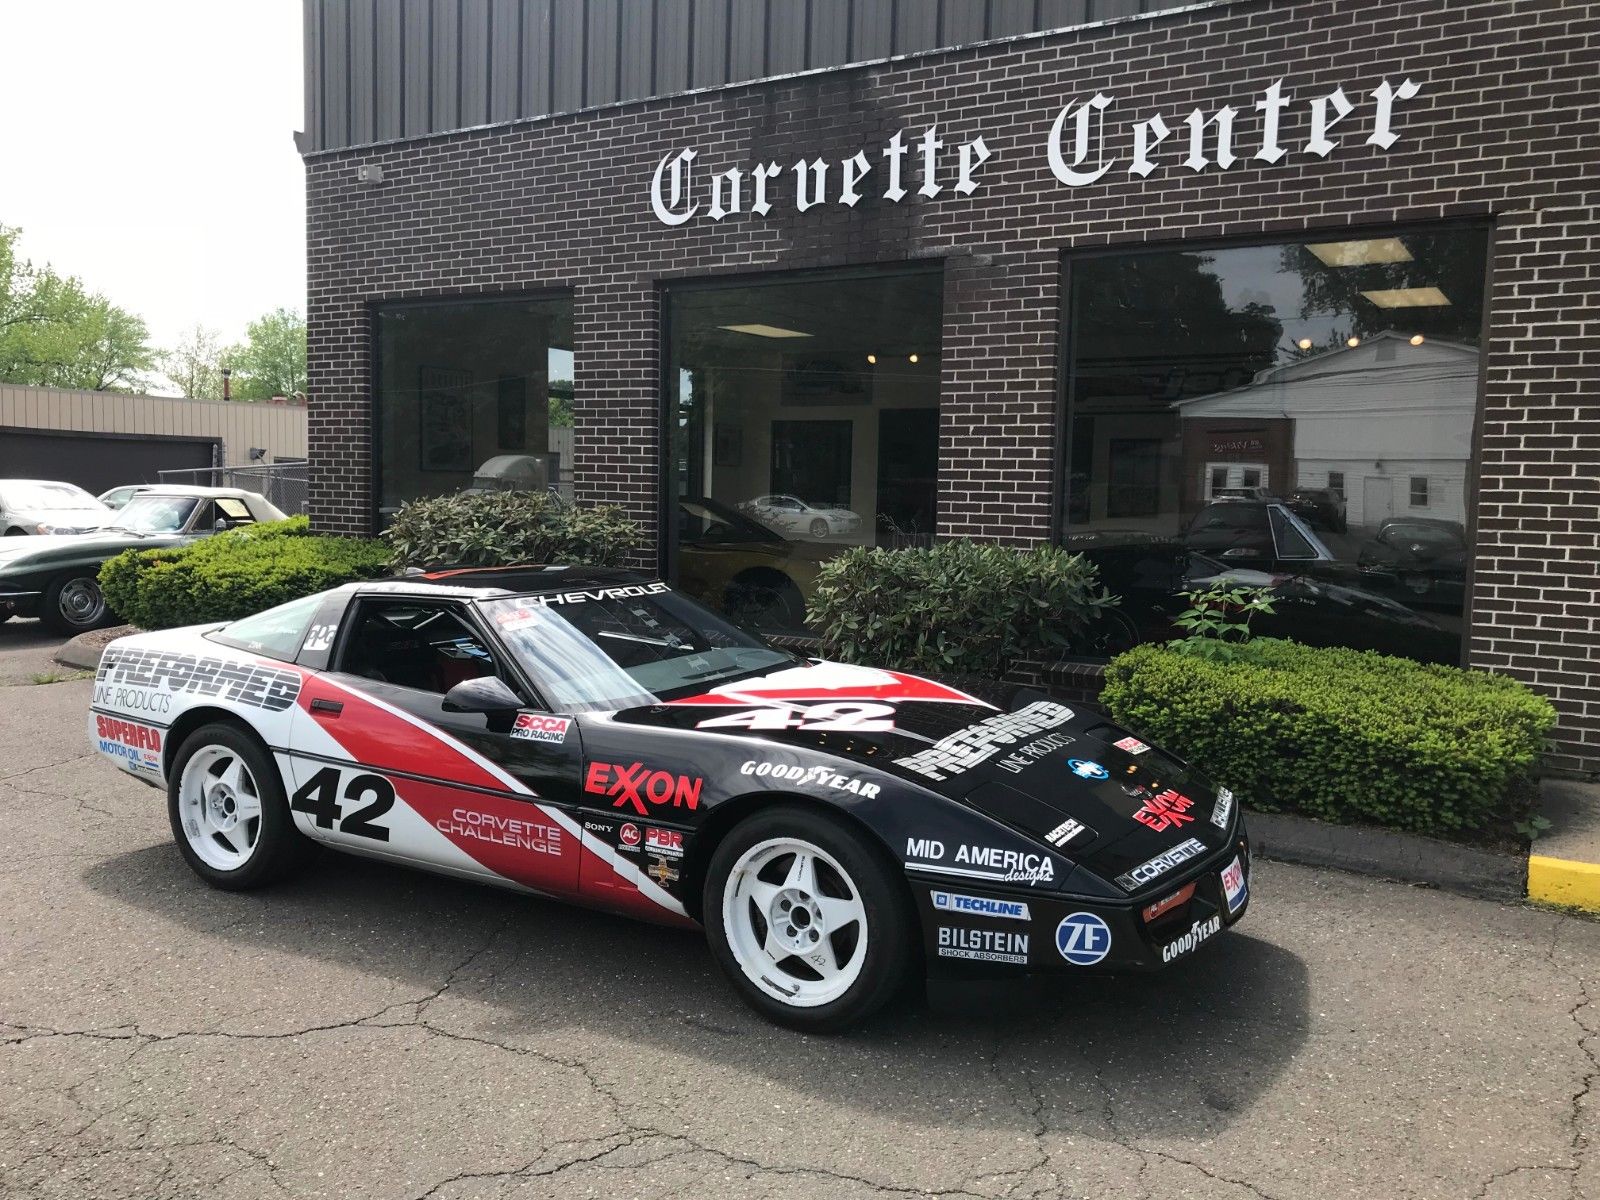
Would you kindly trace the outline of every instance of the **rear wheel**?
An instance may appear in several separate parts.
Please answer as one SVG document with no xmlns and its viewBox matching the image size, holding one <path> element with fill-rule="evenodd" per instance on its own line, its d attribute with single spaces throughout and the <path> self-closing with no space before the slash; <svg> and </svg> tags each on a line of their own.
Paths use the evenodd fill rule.
<svg viewBox="0 0 1600 1200">
<path fill-rule="evenodd" d="M 95 629 L 107 623 L 109 611 L 95 575 L 67 574 L 53 579 L 44 592 L 40 609 L 40 618 L 47 627 L 59 634 L 73 635 Z"/>
<path fill-rule="evenodd" d="M 294 826 L 279 772 L 266 751 L 247 733 L 235 726 L 220 723 L 203 726 L 183 742 L 171 766 L 168 785 L 169 821 L 184 861 L 207 883 L 222 890 L 244 890 L 266 885 L 292 872 L 306 861 L 315 847 Z"/>
<path fill-rule="evenodd" d="M 860 1021 L 888 1001 L 905 980 L 914 959 L 914 917 L 902 883 L 879 853 L 834 819 L 807 809 L 787 806 L 766 811 L 737 826 L 720 844 L 708 869 L 703 908 L 708 940 L 719 965 L 748 1003 L 774 1022 L 813 1032 L 829 1032 Z"/>
</svg>

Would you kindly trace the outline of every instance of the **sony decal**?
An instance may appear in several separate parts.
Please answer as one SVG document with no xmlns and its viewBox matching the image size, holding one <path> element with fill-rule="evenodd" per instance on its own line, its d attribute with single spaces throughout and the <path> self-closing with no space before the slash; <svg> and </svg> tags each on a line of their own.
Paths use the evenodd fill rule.
<svg viewBox="0 0 1600 1200">
<path fill-rule="evenodd" d="M 1067 104 L 1057 112 L 1041 148 L 1052 176 L 1063 186 L 1075 188 L 1099 183 L 1115 172 L 1141 179 L 1181 167 L 1191 172 L 1226 171 L 1247 160 L 1273 167 L 1297 154 L 1327 159 L 1345 139 L 1366 132 L 1360 143 L 1387 151 L 1400 139 L 1395 130 L 1397 104 L 1415 99 L 1422 86 L 1408 77 L 1396 86 L 1386 78 L 1367 94 L 1369 111 L 1362 125 L 1346 124 L 1360 105 L 1340 86 L 1297 99 L 1280 78 L 1238 107 L 1226 103 L 1211 113 L 1199 107 L 1170 123 L 1158 112 L 1106 128 L 1119 97 L 1100 91 Z M 661 157 L 649 183 L 649 204 L 659 222 L 673 228 L 699 217 L 715 222 L 734 216 L 766 217 L 778 206 L 801 212 L 831 204 L 852 208 L 868 196 L 898 205 L 911 193 L 930 200 L 947 191 L 968 197 L 981 187 L 980 169 L 996 154 L 981 136 L 949 143 L 936 124 L 912 135 L 898 129 L 880 146 L 865 148 L 836 161 L 800 158 L 790 165 L 771 160 L 709 172 L 696 167 L 701 152 L 686 146 Z M 1285 115 L 1299 107 L 1304 138 L 1287 143 Z M 1235 126 L 1246 108 L 1254 109 L 1248 141 Z"/>
</svg>

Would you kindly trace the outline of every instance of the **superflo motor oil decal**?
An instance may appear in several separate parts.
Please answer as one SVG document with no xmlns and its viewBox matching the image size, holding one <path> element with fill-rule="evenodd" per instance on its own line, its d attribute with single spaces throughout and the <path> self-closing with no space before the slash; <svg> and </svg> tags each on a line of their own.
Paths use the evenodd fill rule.
<svg viewBox="0 0 1600 1200">
<path fill-rule="evenodd" d="M 141 723 L 96 713 L 94 717 L 97 749 L 104 755 L 120 760 L 120 765 L 136 771 L 159 775 L 162 767 L 163 735 L 160 729 Z"/>
</svg>

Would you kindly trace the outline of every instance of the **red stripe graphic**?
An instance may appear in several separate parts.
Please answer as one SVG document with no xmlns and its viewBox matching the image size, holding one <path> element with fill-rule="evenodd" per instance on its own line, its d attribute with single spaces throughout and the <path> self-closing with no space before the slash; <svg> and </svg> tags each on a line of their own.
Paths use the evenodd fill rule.
<svg viewBox="0 0 1600 1200">
<path fill-rule="evenodd" d="M 759 703 L 821 702 L 847 700 L 894 702 L 931 702 L 964 703 L 992 709 L 990 704 L 948 686 L 916 676 L 877 669 L 826 663 L 802 668 L 787 669 L 770 676 L 728 684 L 698 695 L 676 700 L 671 704 L 746 706 Z"/>
</svg>

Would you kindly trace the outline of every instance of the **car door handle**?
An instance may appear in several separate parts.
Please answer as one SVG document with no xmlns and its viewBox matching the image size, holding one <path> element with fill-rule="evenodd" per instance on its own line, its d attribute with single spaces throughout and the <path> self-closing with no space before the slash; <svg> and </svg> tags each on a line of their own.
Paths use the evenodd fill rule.
<svg viewBox="0 0 1600 1200">
<path fill-rule="evenodd" d="M 343 710 L 343 702 L 329 699 L 315 698 L 311 701 L 310 710 L 313 715 L 321 714 L 334 717 L 338 716 Z"/>
</svg>

